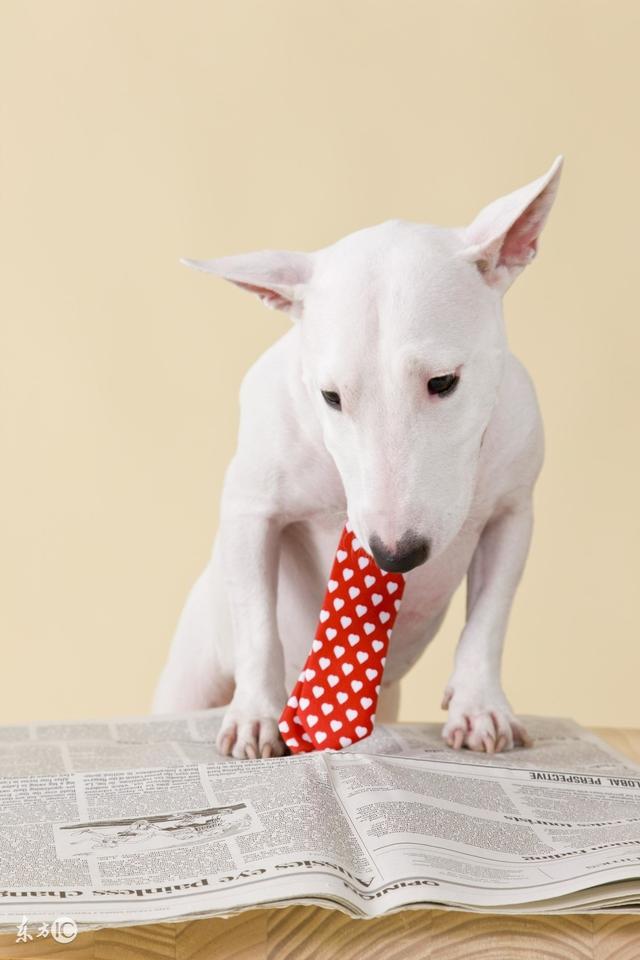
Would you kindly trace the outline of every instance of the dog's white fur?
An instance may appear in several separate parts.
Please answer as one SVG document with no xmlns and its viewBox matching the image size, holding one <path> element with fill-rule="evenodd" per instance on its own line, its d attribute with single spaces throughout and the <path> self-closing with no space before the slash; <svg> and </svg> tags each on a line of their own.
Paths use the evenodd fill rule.
<svg viewBox="0 0 640 960">
<path fill-rule="evenodd" d="M 157 713 L 229 704 L 217 745 L 237 758 L 284 753 L 276 722 L 310 648 L 341 528 L 347 516 L 365 549 L 374 533 L 393 551 L 407 530 L 430 541 L 429 560 L 409 573 L 387 660 L 378 718 L 393 719 L 399 681 L 437 633 L 456 587 L 467 574 L 467 617 L 442 705 L 450 710 L 442 734 L 451 746 L 493 751 L 528 742 L 526 732 L 514 716 L 500 684 L 500 661 L 510 608 L 526 560 L 532 529 L 532 491 L 543 461 L 543 429 L 534 389 L 526 369 L 507 348 L 501 297 L 536 252 L 537 240 L 556 194 L 562 163 L 560 156 L 543 177 L 485 207 L 467 228 L 443 228 L 396 220 L 358 231 L 313 254 L 267 251 L 187 264 L 227 279 L 259 295 L 268 305 L 289 312 L 296 322 L 251 368 L 242 385 L 238 449 L 225 477 L 219 532 L 210 561 L 189 595 L 153 704 Z M 458 386 L 449 396 L 429 395 L 428 379 L 457 372 Z M 343 410 L 330 409 L 320 391 L 338 392 Z"/>
</svg>

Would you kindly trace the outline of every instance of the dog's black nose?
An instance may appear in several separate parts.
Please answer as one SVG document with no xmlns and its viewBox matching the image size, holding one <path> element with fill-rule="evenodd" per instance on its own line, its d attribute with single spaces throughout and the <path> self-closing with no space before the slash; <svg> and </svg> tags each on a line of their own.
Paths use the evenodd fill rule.
<svg viewBox="0 0 640 960">
<path fill-rule="evenodd" d="M 369 544 L 373 557 L 380 568 L 386 571 L 404 573 L 425 562 L 428 558 L 430 550 L 430 545 L 428 540 L 417 535 L 412 530 L 406 531 L 396 545 L 395 551 L 390 550 L 380 539 L 377 534 L 373 534 L 370 539 Z"/>
</svg>

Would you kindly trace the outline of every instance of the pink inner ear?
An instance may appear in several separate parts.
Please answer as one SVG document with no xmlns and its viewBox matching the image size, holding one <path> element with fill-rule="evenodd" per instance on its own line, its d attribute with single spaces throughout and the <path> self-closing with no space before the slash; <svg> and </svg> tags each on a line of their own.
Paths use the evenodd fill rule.
<svg viewBox="0 0 640 960">
<path fill-rule="evenodd" d="M 542 228 L 547 211 L 547 205 L 544 193 L 539 197 L 522 213 L 509 230 L 502 245 L 499 256 L 499 262 L 508 266 L 517 265 L 525 265 L 535 256 L 538 238 Z"/>
<path fill-rule="evenodd" d="M 272 308 L 286 311 L 290 309 L 292 305 L 291 300 L 287 298 L 280 292 L 269 288 L 240 281 L 232 280 L 233 283 L 239 287 L 258 296 L 263 303 Z"/>
</svg>

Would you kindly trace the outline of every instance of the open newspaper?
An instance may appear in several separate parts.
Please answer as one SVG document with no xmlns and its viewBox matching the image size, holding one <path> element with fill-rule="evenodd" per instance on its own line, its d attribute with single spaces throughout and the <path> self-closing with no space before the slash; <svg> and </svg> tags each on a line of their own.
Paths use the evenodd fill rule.
<svg viewBox="0 0 640 960">
<path fill-rule="evenodd" d="M 340 909 L 354 917 L 373 917 L 403 908 L 433 906 L 492 912 L 638 911 L 640 904 L 640 767 L 570 720 L 526 717 L 535 746 L 493 756 L 446 748 L 437 724 L 379 726 L 371 738 L 346 750 L 255 761 L 233 761 L 218 756 L 214 746 L 223 711 L 211 710 L 186 715 L 79 723 L 0 727 L 0 929 L 11 930 L 24 921 L 50 923 L 63 914 L 82 928 L 228 915 L 249 908 L 307 903 Z"/>
</svg>

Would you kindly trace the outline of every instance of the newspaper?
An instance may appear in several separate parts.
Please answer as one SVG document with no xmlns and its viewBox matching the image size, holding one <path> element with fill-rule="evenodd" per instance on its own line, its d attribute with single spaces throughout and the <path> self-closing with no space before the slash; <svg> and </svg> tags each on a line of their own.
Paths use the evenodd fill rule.
<svg viewBox="0 0 640 960">
<path fill-rule="evenodd" d="M 640 767 L 569 719 L 526 717 L 535 745 L 494 756 L 450 749 L 441 741 L 439 724 L 380 725 L 369 739 L 350 748 L 275 759 L 235 761 L 217 755 L 214 742 L 224 711 L 210 710 L 175 716 L 0 727 L 0 929 L 7 931 L 26 921 L 47 924 L 64 914 L 81 929 L 232 914 L 245 909 L 306 903 L 339 909 L 354 917 L 375 917 L 399 909 L 434 906 L 495 913 L 638 912 L 640 905 Z"/>
</svg>

